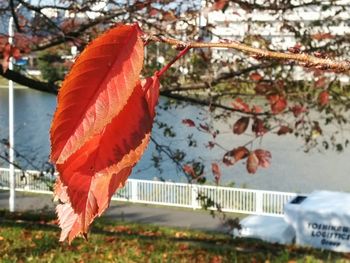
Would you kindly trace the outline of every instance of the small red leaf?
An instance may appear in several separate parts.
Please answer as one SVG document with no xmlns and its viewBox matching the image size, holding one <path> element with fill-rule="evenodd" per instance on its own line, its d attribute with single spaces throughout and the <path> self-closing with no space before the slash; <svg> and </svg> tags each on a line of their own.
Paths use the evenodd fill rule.
<svg viewBox="0 0 350 263">
<path fill-rule="evenodd" d="M 320 77 L 320 79 L 319 77 L 315 83 L 315 87 L 318 88 L 324 88 L 326 84 L 326 77 Z"/>
<path fill-rule="evenodd" d="M 162 16 L 163 14 L 163 20 L 168 22 L 176 20 L 177 18 L 174 12 L 172 11 L 163 11 Z"/>
<path fill-rule="evenodd" d="M 229 1 L 227 0 L 215 0 L 215 1 L 211 8 L 212 10 L 217 11 L 225 10 L 227 7 Z"/>
<path fill-rule="evenodd" d="M 295 105 L 291 108 L 290 109 L 293 113 L 294 117 L 298 117 L 301 114 L 305 112 L 307 112 L 307 110 L 304 106 L 300 105 Z"/>
<path fill-rule="evenodd" d="M 319 94 L 318 98 L 318 102 L 320 106 L 326 106 L 329 102 L 329 95 L 328 91 L 323 91 Z"/>
<path fill-rule="evenodd" d="M 233 156 L 236 162 L 247 157 L 249 154 L 249 152 L 247 148 L 242 146 L 239 147 L 233 150 Z"/>
<path fill-rule="evenodd" d="M 259 166 L 263 167 L 264 168 L 268 168 L 270 165 L 271 153 L 268 151 L 260 149 L 258 149 L 254 151 L 254 152 L 256 156 L 259 161 Z"/>
<path fill-rule="evenodd" d="M 221 176 L 221 172 L 218 164 L 216 163 L 212 163 L 212 172 L 214 176 L 216 184 L 220 184 L 219 183 Z"/>
<path fill-rule="evenodd" d="M 193 178 L 196 178 L 196 175 L 194 170 L 192 166 L 187 164 L 186 163 L 183 167 L 184 172 L 189 175 Z"/>
<path fill-rule="evenodd" d="M 21 53 L 19 49 L 20 48 L 14 47 L 13 46 L 11 50 L 11 54 L 14 58 L 15 59 L 19 59 L 21 55 Z"/>
<path fill-rule="evenodd" d="M 255 105 L 253 105 L 251 111 L 251 112 L 256 113 L 262 113 L 263 110 L 262 107 Z"/>
<path fill-rule="evenodd" d="M 255 89 L 256 93 L 262 95 L 266 94 L 269 90 L 271 90 L 273 86 L 271 82 L 263 81 L 258 82 L 255 86 Z"/>
<path fill-rule="evenodd" d="M 3 59 L 2 64 L 3 72 L 6 72 L 8 68 L 10 55 L 11 55 L 11 45 L 8 43 L 6 43 L 3 49 Z"/>
<path fill-rule="evenodd" d="M 302 45 L 300 43 L 296 43 L 298 44 L 295 44 L 295 46 L 288 48 L 288 51 L 292 53 L 300 53 L 302 48 Z"/>
<path fill-rule="evenodd" d="M 209 133 L 210 133 L 210 129 L 208 125 L 206 124 L 199 124 L 200 128 L 205 131 Z"/>
<path fill-rule="evenodd" d="M 6 56 L 10 56 L 11 50 L 11 45 L 8 43 L 7 42 L 4 46 L 3 51 L 3 55 Z"/>
<path fill-rule="evenodd" d="M 249 122 L 250 118 L 248 117 L 241 117 L 241 118 L 237 120 L 233 127 L 233 133 L 236 134 L 240 135 L 241 134 L 245 132 L 249 124 Z"/>
<path fill-rule="evenodd" d="M 251 80 L 257 82 L 261 80 L 262 80 L 263 77 L 258 73 L 256 72 L 252 73 L 251 73 L 249 77 L 250 77 Z"/>
<path fill-rule="evenodd" d="M 182 123 L 188 126 L 189 127 L 195 127 L 195 122 L 193 120 L 189 119 L 184 119 L 183 118 Z"/>
<path fill-rule="evenodd" d="M 274 95 L 270 95 L 267 97 L 270 103 L 272 113 L 275 114 L 277 114 L 283 112 L 287 106 L 287 102 L 286 98 L 282 96 L 277 94 L 272 94 Z"/>
<path fill-rule="evenodd" d="M 236 98 L 232 104 L 232 105 L 234 109 L 246 112 L 250 112 L 249 105 L 244 102 L 241 98 Z"/>
<path fill-rule="evenodd" d="M 2 62 L 2 68 L 4 73 L 8 70 L 9 64 L 9 60 L 5 58 L 4 58 Z"/>
<path fill-rule="evenodd" d="M 248 173 L 255 174 L 258 168 L 259 163 L 259 159 L 258 158 L 254 152 L 251 152 L 248 157 L 247 162 L 247 168 L 246 166 Z"/>
<path fill-rule="evenodd" d="M 283 135 L 288 133 L 292 133 L 293 131 L 294 130 L 287 126 L 281 126 L 277 133 L 279 135 Z"/>
<path fill-rule="evenodd" d="M 226 152 L 223 158 L 223 163 L 224 163 L 229 166 L 230 165 L 232 165 L 242 159 L 246 158 L 249 154 L 249 152 L 247 148 L 242 146 L 239 147 L 234 149 L 230 151 Z"/>
<path fill-rule="evenodd" d="M 263 120 L 260 119 L 256 117 L 255 119 L 254 117 L 254 121 L 252 127 L 252 131 L 254 132 L 256 136 L 261 136 L 263 135 L 268 131 L 264 124 Z"/>
<path fill-rule="evenodd" d="M 149 11 L 149 15 L 152 17 L 153 17 L 159 14 L 160 11 L 159 10 L 155 8 L 151 8 Z"/>
<path fill-rule="evenodd" d="M 313 35 L 312 34 L 312 38 L 318 41 L 320 41 L 326 39 L 333 39 L 335 36 L 330 33 L 318 33 Z"/>
<path fill-rule="evenodd" d="M 235 162 L 235 160 L 233 158 L 232 151 L 228 151 L 228 153 L 227 151 L 223 157 L 223 160 L 222 160 L 225 165 L 229 166 L 234 164 Z"/>
</svg>

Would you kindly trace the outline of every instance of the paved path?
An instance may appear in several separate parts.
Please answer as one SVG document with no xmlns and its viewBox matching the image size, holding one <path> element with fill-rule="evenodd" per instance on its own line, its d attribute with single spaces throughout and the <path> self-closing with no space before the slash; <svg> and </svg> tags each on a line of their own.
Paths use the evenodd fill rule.
<svg viewBox="0 0 350 263">
<path fill-rule="evenodd" d="M 112 202 L 111 206 L 106 212 L 104 216 L 110 219 L 123 220 L 131 222 L 135 222 L 146 223 L 164 226 L 178 227 L 182 228 L 195 229 L 210 231 L 227 232 L 228 228 L 222 224 L 220 220 L 212 217 L 208 211 L 203 211 L 162 206 L 155 206 L 138 204 L 134 204 L 127 202 Z M 20 192 L 16 192 L 16 210 L 21 211 L 45 210 L 54 211 L 55 204 L 52 201 L 52 196 L 45 194 L 37 194 Z M 8 199 L 9 195 L 8 191 L 0 191 L 0 209 L 8 209 Z"/>
</svg>

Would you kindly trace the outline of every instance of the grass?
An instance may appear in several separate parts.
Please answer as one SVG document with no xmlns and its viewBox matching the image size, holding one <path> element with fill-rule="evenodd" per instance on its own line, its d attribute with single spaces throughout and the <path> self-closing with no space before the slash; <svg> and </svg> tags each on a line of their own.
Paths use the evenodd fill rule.
<svg viewBox="0 0 350 263">
<path fill-rule="evenodd" d="M 8 85 L 8 80 L 0 76 L 0 86 L 3 85 Z"/>
<path fill-rule="evenodd" d="M 257 240 L 233 239 L 228 235 L 195 231 L 187 231 L 172 228 L 122 222 L 109 221 L 102 219 L 97 220 L 94 224 L 88 241 L 78 238 L 70 244 L 58 242 L 59 231 L 53 214 L 41 213 L 24 213 L 10 214 L 5 211 L 0 211 L 0 262 L 141 262 L 211 262 L 215 263 L 224 262 L 350 262 L 350 255 L 312 249 L 300 248 L 293 246 L 284 246 L 262 242 Z"/>
</svg>

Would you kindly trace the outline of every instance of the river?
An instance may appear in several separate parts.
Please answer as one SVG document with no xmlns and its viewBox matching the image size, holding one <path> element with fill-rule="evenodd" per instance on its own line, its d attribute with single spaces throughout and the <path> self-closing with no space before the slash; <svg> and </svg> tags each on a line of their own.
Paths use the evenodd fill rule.
<svg viewBox="0 0 350 263">
<path fill-rule="evenodd" d="M 291 135 L 285 136 L 265 135 L 257 147 L 271 151 L 272 161 L 270 168 L 266 169 L 259 169 L 255 175 L 249 175 L 246 171 L 244 162 L 228 167 L 220 164 L 222 174 L 221 183 L 225 185 L 234 183 L 235 186 L 266 190 L 288 191 L 295 192 L 308 192 L 321 189 L 332 190 L 350 191 L 350 149 L 346 148 L 344 152 L 340 153 L 330 150 L 322 152 L 315 150 L 305 154 L 303 141 Z M 204 108 L 193 106 L 183 107 L 179 106 L 168 110 L 158 109 L 158 120 L 167 122 L 173 129 L 177 136 L 173 138 L 164 138 L 163 131 L 155 125 L 153 135 L 157 141 L 185 149 L 188 158 L 199 158 L 209 166 L 204 172 L 209 182 L 213 182 L 210 165 L 212 161 L 220 162 L 224 153 L 221 149 L 215 147 L 211 151 L 204 146 L 213 138 L 209 134 L 198 131 L 194 128 L 188 128 L 182 124 L 182 120 L 188 118 L 193 120 L 197 123 L 201 120 L 211 121 L 218 129 L 226 131 L 217 138 L 219 143 L 229 149 L 242 145 L 250 139 L 249 135 L 234 136 L 229 130 L 226 123 L 212 120 L 208 111 Z M 26 157 L 27 161 L 20 159 L 22 165 L 31 168 L 27 163 L 33 163 L 39 167 L 48 159 L 50 149 L 49 142 L 49 131 L 51 119 L 56 106 L 56 96 L 28 89 L 15 89 L 15 147 L 18 152 Z M 153 166 L 152 158 L 156 147 L 151 143 L 139 164 L 134 169 L 132 177 L 140 179 L 151 179 L 158 178 L 179 182 L 187 182 L 186 177 L 178 171 L 173 163 L 165 158 L 160 163 L 161 172 Z M 8 138 L 8 90 L 0 87 L 0 139 Z M 192 133 L 198 147 L 189 147 L 186 138 Z M 161 97 L 160 104 L 164 106 L 167 100 Z M 0 166 L 7 166 L 3 162 Z"/>
</svg>

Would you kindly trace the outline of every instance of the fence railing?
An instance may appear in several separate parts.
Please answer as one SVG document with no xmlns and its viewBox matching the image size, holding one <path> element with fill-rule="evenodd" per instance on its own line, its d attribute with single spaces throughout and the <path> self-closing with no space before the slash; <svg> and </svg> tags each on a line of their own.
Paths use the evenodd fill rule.
<svg viewBox="0 0 350 263">
<path fill-rule="evenodd" d="M 166 182 L 145 180 L 133 179 L 128 179 L 124 188 L 120 189 L 112 198 L 112 200 L 151 204 L 199 209 L 206 205 L 208 209 L 218 210 L 219 209 L 225 212 L 230 212 L 261 215 L 282 216 L 284 205 L 297 195 L 296 193 L 279 192 L 247 189 L 193 184 Z M 55 175 L 42 173 L 35 171 L 25 171 L 15 170 L 16 182 L 16 190 L 21 191 L 44 193 L 51 193 Z M 0 189 L 9 189 L 9 169 L 5 168 L 0 168 Z"/>
</svg>

